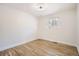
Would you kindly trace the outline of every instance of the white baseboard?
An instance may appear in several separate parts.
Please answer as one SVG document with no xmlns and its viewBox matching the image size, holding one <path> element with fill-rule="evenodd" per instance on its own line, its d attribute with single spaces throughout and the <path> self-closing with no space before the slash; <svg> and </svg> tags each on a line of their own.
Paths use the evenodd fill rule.
<svg viewBox="0 0 79 59">
<path fill-rule="evenodd" d="M 34 40 L 36 40 L 36 38 L 34 37 L 31 38 L 27 40 L 21 41 L 19 41 L 16 43 L 3 47 L 0 48 L 0 52 L 1 51 L 11 48 L 16 47 L 16 46 L 24 44 Z"/>
</svg>

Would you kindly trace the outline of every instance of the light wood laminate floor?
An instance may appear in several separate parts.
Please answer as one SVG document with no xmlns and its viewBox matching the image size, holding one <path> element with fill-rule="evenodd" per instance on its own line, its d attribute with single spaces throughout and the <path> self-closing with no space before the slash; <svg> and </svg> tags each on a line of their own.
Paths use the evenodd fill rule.
<svg viewBox="0 0 79 59">
<path fill-rule="evenodd" d="M 2 51 L 0 52 L 0 56 L 57 56 L 55 55 L 62 56 L 77 56 L 78 54 L 77 48 L 73 46 L 68 45 L 60 43 L 48 41 L 47 40 L 37 39 L 39 40 L 35 40 L 25 44 L 12 48 L 8 49 L 4 51 Z"/>
</svg>

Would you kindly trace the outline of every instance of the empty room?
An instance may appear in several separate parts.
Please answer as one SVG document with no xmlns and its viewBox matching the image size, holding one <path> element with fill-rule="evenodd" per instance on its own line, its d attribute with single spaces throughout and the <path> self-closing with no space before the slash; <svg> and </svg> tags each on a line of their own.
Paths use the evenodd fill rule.
<svg viewBox="0 0 79 59">
<path fill-rule="evenodd" d="M 79 23 L 79 4 L 75 3 L 0 3 L 0 56 L 78 56 L 79 54 L 79 25 L 78 27 Z"/>
</svg>

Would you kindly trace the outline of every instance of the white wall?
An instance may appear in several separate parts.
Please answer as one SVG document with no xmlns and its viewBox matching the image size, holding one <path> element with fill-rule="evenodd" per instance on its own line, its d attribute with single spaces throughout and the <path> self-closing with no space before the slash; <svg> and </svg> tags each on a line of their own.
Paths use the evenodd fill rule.
<svg viewBox="0 0 79 59">
<path fill-rule="evenodd" d="M 39 17 L 39 21 L 38 19 L 39 23 L 38 30 L 38 36 L 37 34 L 38 38 L 39 38 L 48 40 L 58 42 L 64 43 L 72 45 L 76 45 L 76 9 L 74 8 L 72 9 L 66 10 L 62 12 L 60 12 L 56 14 L 54 14 L 51 16 Z M 50 19 L 46 19 L 49 17 L 59 17 L 59 22 L 60 24 L 56 26 L 53 26 L 50 30 L 48 27 L 48 20 Z"/>
<path fill-rule="evenodd" d="M 14 9 L 4 6 L 0 5 L 0 51 L 5 49 L 13 47 L 23 43 L 26 42 L 33 40 L 35 40 L 35 38 L 36 34 L 35 34 L 37 27 L 36 18 L 35 18 L 32 16 L 21 11 Z"/>
<path fill-rule="evenodd" d="M 77 46 L 79 52 L 79 4 L 77 4 Z"/>
</svg>

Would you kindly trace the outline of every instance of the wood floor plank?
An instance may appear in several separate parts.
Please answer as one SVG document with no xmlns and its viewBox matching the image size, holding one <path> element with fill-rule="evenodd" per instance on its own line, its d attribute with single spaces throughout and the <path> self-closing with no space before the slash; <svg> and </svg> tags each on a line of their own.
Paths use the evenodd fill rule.
<svg viewBox="0 0 79 59">
<path fill-rule="evenodd" d="M 8 49 L 4 51 L 2 51 L 0 52 L 0 56 L 54 56 L 58 55 L 59 56 L 77 56 L 78 54 L 77 48 L 73 46 L 68 45 L 56 42 L 53 42 L 41 39 L 37 39 L 39 40 L 35 40 L 25 44 L 12 48 Z"/>
</svg>

